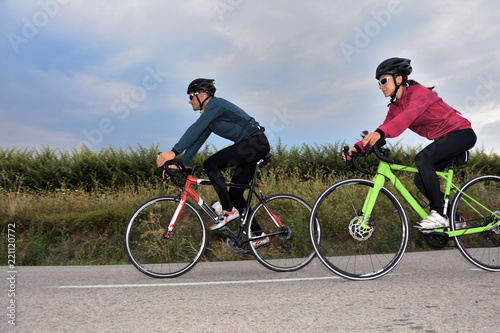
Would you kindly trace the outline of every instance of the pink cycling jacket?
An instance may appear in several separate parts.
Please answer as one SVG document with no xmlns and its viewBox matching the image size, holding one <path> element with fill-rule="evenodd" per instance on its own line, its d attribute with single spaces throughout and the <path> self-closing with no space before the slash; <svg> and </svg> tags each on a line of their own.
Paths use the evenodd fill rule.
<svg viewBox="0 0 500 333">
<path fill-rule="evenodd" d="M 436 140 L 445 136 L 454 131 L 466 129 L 471 129 L 471 123 L 458 112 L 446 103 L 431 90 L 423 86 L 417 85 L 412 85 L 402 91 L 401 99 L 396 100 L 397 105 L 394 103 L 390 105 L 387 116 L 382 125 L 377 128 L 385 134 L 384 138 L 393 138 L 398 136 L 408 128 L 418 134 L 431 140 Z M 360 142 L 356 144 L 363 152 L 364 148 Z"/>
</svg>

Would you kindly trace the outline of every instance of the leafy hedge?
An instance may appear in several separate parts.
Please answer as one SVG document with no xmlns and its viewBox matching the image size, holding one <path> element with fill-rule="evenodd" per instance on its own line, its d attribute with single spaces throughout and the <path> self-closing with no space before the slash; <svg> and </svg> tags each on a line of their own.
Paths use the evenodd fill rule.
<svg viewBox="0 0 500 333">
<path fill-rule="evenodd" d="M 158 145 L 144 147 L 140 145 L 134 148 L 130 146 L 126 149 L 109 147 L 96 152 L 84 146 L 80 150 L 62 151 L 46 147 L 40 149 L 28 148 L 14 148 L 0 149 L 0 186 L 8 190 L 20 186 L 35 190 L 51 191 L 63 188 L 77 188 L 89 191 L 97 189 L 130 186 L 139 186 L 158 183 L 159 179 L 155 161 L 159 150 Z M 279 142 L 272 150 L 274 157 L 267 168 L 275 171 L 298 174 L 302 177 L 327 175 L 332 173 L 343 174 L 350 172 L 341 158 L 341 148 L 345 143 L 338 142 L 331 144 L 293 146 L 289 147 Z M 487 153 L 481 150 L 475 150 L 465 170 L 480 174 L 500 174 L 500 157 L 494 153 Z M 392 150 L 391 157 L 401 164 L 413 165 L 413 159 L 419 149 L 397 145 L 388 147 Z M 203 161 L 216 151 L 212 145 L 206 145 L 191 162 L 198 167 L 199 173 L 203 173 Z"/>
</svg>

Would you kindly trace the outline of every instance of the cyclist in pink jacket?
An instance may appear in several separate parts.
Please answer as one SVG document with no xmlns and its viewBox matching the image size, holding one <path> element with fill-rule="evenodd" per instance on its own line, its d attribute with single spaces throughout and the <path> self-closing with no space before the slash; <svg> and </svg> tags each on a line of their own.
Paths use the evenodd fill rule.
<svg viewBox="0 0 500 333">
<path fill-rule="evenodd" d="M 407 80 L 412 70 L 409 59 L 395 57 L 384 61 L 376 68 L 376 79 L 385 97 L 391 97 L 389 108 L 385 121 L 373 132 L 368 133 L 362 140 L 349 149 L 349 154 L 354 151 L 364 152 L 366 146 L 372 146 L 380 139 L 397 137 L 408 128 L 421 136 L 434 141 L 417 154 L 415 158 L 415 163 L 419 173 L 415 175 L 415 184 L 428 199 L 430 204 L 430 213 L 427 218 L 414 224 L 417 229 L 424 230 L 448 227 L 450 221 L 443 210 L 444 198 L 436 171 L 441 171 L 448 166 L 452 158 L 464 153 L 475 145 L 477 139 L 469 121 L 447 104 L 433 91 L 434 87 L 428 88 L 413 80 Z M 344 155 L 344 159 L 350 157 Z"/>
</svg>

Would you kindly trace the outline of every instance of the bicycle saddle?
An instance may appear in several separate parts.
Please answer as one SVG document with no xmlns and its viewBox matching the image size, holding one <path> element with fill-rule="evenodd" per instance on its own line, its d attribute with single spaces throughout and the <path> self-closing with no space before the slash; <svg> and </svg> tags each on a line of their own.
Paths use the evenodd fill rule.
<svg viewBox="0 0 500 333">
<path fill-rule="evenodd" d="M 470 157 L 470 151 L 466 151 L 458 155 L 454 158 L 455 160 L 455 165 L 460 166 L 458 165 L 463 165 L 467 163 Z"/>
<path fill-rule="evenodd" d="M 264 167 L 270 162 L 273 155 L 270 153 L 268 153 L 265 157 L 257 162 L 257 163 L 260 169 Z"/>
</svg>

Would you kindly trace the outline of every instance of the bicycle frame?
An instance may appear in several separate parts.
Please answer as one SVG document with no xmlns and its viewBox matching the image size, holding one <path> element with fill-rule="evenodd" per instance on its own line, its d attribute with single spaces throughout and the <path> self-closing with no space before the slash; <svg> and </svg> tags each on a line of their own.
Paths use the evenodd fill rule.
<svg viewBox="0 0 500 333">
<path fill-rule="evenodd" d="M 392 171 L 401 171 L 414 173 L 418 173 L 418 169 L 414 167 L 410 167 L 402 165 L 394 164 L 380 160 L 376 174 L 373 178 L 374 186 L 369 190 L 362 209 L 364 216 L 362 223 L 364 228 L 369 228 L 368 222 L 372 211 L 381 188 L 385 187 L 384 186 L 387 179 L 420 216 L 423 219 L 429 215 L 406 188 Z M 491 214 L 495 214 L 494 213 L 472 198 L 463 192 L 455 185 L 452 182 L 454 171 L 453 167 L 450 167 L 447 172 L 443 172 L 437 171 L 436 174 L 446 181 L 445 189 L 444 193 L 445 197 L 444 212 L 448 209 L 449 197 L 452 190 L 463 193 L 467 200 L 472 201 L 483 208 Z M 436 229 L 435 231 L 446 233 L 450 237 L 460 236 L 462 235 L 482 232 L 488 230 L 492 226 L 486 225 L 487 226 L 451 231 L 452 230 L 445 231 L 442 229 Z"/>
<path fill-rule="evenodd" d="M 202 179 L 198 179 L 191 175 L 188 175 L 186 183 L 183 189 L 181 189 L 180 200 L 176 210 L 173 215 L 166 232 L 163 237 L 167 239 L 170 237 L 170 234 L 173 230 L 180 214 L 184 207 L 186 201 L 190 196 L 214 221 L 217 217 L 216 214 L 190 186 L 197 185 L 204 185 L 207 181 Z"/>
<path fill-rule="evenodd" d="M 218 216 L 211 208 L 192 187 L 196 185 L 212 185 L 209 180 L 196 178 L 192 175 L 188 175 L 186 183 L 184 187 L 181 191 L 179 203 L 175 212 L 163 237 L 167 239 L 170 237 L 170 234 L 173 230 L 180 214 L 184 207 L 186 200 L 190 197 L 208 214 L 211 219 L 217 220 Z M 261 184 L 255 184 L 255 177 L 250 185 L 227 183 L 228 187 L 249 189 L 247 203 L 240 222 L 240 229 L 238 233 L 238 240 L 244 243 L 252 240 L 256 240 L 274 235 L 280 234 L 281 232 L 270 233 L 263 236 L 255 236 L 241 241 L 241 237 L 244 233 L 244 227 L 247 222 L 248 213 L 250 210 L 250 205 L 252 196 L 255 196 L 258 201 L 262 203 L 266 211 L 272 219 L 275 224 L 280 227 L 285 227 L 278 218 L 265 203 L 265 196 L 259 194 L 254 188 L 261 188 Z M 230 231 L 226 236 L 234 237 Z M 258 169 L 256 169 L 255 174 L 257 173 Z"/>
</svg>

